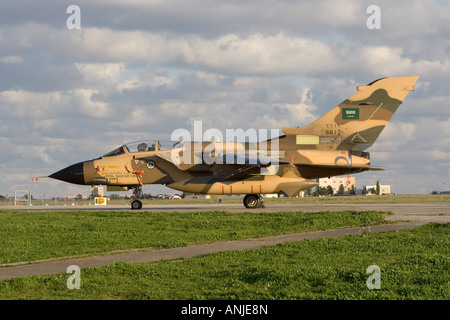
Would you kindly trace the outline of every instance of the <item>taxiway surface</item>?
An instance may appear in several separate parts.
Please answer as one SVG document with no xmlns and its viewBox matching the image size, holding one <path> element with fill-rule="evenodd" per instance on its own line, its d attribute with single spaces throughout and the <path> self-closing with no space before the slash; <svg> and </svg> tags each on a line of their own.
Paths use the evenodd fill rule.
<svg viewBox="0 0 450 320">
<path fill-rule="evenodd" d="M 243 212 L 247 211 L 258 212 L 271 212 L 294 211 L 314 212 L 327 211 L 344 211 L 348 210 L 361 211 L 387 211 L 395 214 L 386 218 L 391 221 L 410 221 L 441 222 L 443 223 L 450 222 L 450 203 L 446 202 L 436 202 L 434 203 L 388 203 L 366 204 L 284 204 L 271 203 L 267 204 L 265 208 L 257 209 L 247 209 L 241 204 L 160 204 L 144 205 L 141 211 L 172 212 L 210 211 L 215 210 L 235 212 Z M 79 210 L 90 210 L 94 211 L 101 210 L 131 210 L 129 205 L 86 206 L 60 206 L 0 207 L 0 209 L 16 209 L 36 211 Z"/>
</svg>

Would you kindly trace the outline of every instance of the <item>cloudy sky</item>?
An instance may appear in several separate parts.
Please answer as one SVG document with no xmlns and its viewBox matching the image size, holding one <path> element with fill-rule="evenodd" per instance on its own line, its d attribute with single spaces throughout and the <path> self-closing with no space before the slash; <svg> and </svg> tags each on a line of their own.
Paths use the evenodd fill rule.
<svg viewBox="0 0 450 320">
<path fill-rule="evenodd" d="M 355 93 L 355 87 L 385 76 L 420 76 L 415 91 L 410 93 L 370 151 L 373 165 L 386 167 L 387 171 L 362 173 L 356 176 L 358 189 L 367 184 L 390 184 L 392 192 L 417 194 L 450 189 L 450 3 L 443 0 L 366 1 L 352 0 L 329 1 L 213 0 L 163 0 L 29 1 L 1 1 L 0 10 L 0 195 L 13 194 L 15 189 L 31 189 L 35 198 L 90 192 L 90 187 L 81 187 L 48 179 L 33 183 L 30 177 L 50 174 L 73 163 L 97 157 L 124 143 L 144 139 L 170 139 L 171 132 L 179 127 L 191 130 L 194 120 L 202 120 L 204 128 L 233 129 L 294 127 L 306 125 Z M 374 3 L 381 9 L 381 29 L 370 30 L 365 22 L 372 16 L 365 11 Z M 67 7 L 77 4 L 81 11 L 81 29 L 69 29 Z M 159 192 L 162 188 L 146 187 L 145 192 Z"/>
</svg>

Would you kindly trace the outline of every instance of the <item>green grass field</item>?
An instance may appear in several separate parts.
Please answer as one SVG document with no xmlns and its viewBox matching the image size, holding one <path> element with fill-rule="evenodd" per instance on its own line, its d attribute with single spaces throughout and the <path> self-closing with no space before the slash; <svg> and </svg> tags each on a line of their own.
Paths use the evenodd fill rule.
<svg viewBox="0 0 450 320">
<path fill-rule="evenodd" d="M 252 250 L 222 252 L 196 258 L 161 261 L 154 263 L 117 263 L 103 268 L 84 268 L 81 275 L 82 289 L 70 291 L 66 285 L 69 274 L 23 277 L 0 282 L 0 299 L 241 299 L 450 299 L 450 224 L 430 224 L 422 227 L 407 231 L 357 235 L 340 238 L 298 242 Z M 385 222 L 386 212 L 285 212 L 271 213 L 257 212 L 233 213 L 223 211 L 166 213 L 138 211 L 44 211 L 0 210 L 0 264 L 82 255 L 109 254 L 113 251 L 140 248 L 166 248 L 205 243 L 301 232 L 380 224 Z M 381 269 L 381 290 L 368 290 L 366 283 L 369 276 L 365 269 L 375 264 Z"/>
<path fill-rule="evenodd" d="M 68 274 L 25 277 L 0 282 L 0 299 L 212 299 L 241 299 L 432 299 L 450 299 L 450 275 L 449 271 L 450 247 L 450 224 L 430 224 L 412 230 L 374 234 L 366 234 L 333 239 L 325 238 L 318 240 L 297 242 L 251 250 L 222 252 L 202 257 L 152 263 L 117 263 L 103 268 L 86 268 L 81 271 L 81 290 L 69 290 L 66 286 Z M 373 264 L 380 268 L 380 289 L 368 289 L 366 282 L 370 275 L 365 270 Z"/>
<path fill-rule="evenodd" d="M 0 249 L 0 264 L 70 256 L 100 254 L 113 251 L 140 248 L 167 248 L 184 246 L 194 244 L 250 238 L 310 231 L 387 223 L 382 219 L 390 213 L 372 212 L 322 212 L 318 213 L 294 212 L 265 213 L 261 212 L 232 213 L 223 211 L 166 213 L 139 211 L 55 211 L 35 212 L 16 210 L 2 210 L 0 214 L 0 238 L 2 242 Z"/>
</svg>

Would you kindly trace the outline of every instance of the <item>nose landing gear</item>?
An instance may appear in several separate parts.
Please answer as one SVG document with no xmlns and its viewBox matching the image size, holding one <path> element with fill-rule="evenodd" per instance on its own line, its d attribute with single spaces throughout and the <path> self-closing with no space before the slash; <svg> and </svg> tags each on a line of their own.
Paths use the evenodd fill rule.
<svg viewBox="0 0 450 320">
<path fill-rule="evenodd" d="M 141 185 L 133 187 L 133 191 L 135 199 L 131 202 L 131 209 L 135 210 L 139 210 L 141 209 L 143 205 L 141 201 L 139 199 L 141 195 L 142 189 Z"/>
<path fill-rule="evenodd" d="M 140 200 L 133 200 L 131 203 L 131 209 L 137 210 L 141 209 L 143 204 L 142 203 Z"/>
</svg>

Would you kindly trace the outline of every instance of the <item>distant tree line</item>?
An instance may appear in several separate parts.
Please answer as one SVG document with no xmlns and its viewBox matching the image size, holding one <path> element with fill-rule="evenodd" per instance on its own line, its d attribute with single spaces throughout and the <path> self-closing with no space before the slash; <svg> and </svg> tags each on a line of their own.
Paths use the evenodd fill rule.
<svg viewBox="0 0 450 320">
<path fill-rule="evenodd" d="M 304 192 L 306 196 L 330 196 L 334 194 L 335 194 L 335 193 L 331 185 L 327 185 L 329 186 L 323 187 L 317 186 L 314 192 L 311 191 L 311 188 Z M 344 195 L 346 191 L 345 192 L 345 187 L 341 183 L 336 193 L 340 195 Z M 353 183 L 349 191 L 349 194 L 354 195 L 356 195 L 356 189 Z"/>
</svg>

